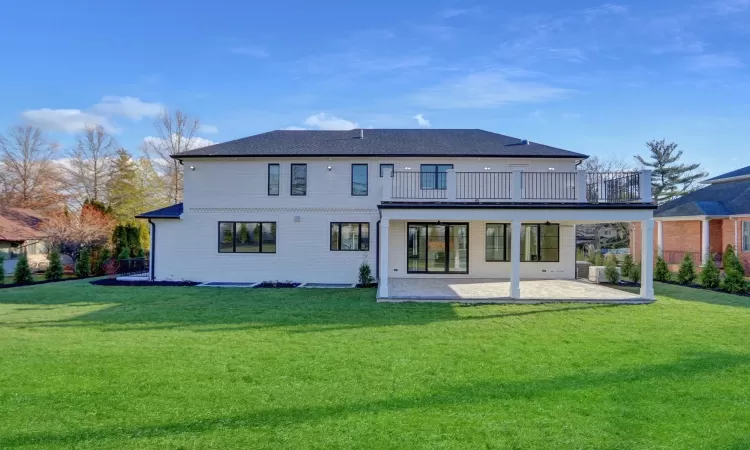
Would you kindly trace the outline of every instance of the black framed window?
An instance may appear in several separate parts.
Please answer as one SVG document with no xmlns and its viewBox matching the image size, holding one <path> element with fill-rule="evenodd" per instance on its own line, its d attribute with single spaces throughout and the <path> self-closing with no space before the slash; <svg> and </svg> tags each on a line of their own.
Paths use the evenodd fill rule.
<svg viewBox="0 0 750 450">
<path fill-rule="evenodd" d="M 291 164 L 291 189 L 290 193 L 294 196 L 305 196 L 307 191 L 307 164 Z"/>
<path fill-rule="evenodd" d="M 390 169 L 392 174 L 394 171 L 394 164 L 380 164 L 379 171 L 379 175 L 381 178 L 385 176 L 384 175 L 386 169 Z"/>
<path fill-rule="evenodd" d="M 268 164 L 268 196 L 278 196 L 280 193 L 280 164 Z"/>
<path fill-rule="evenodd" d="M 218 238 L 219 242 L 218 249 L 219 253 L 276 253 L 276 222 L 219 222 L 219 231 Z"/>
<path fill-rule="evenodd" d="M 445 190 L 447 186 L 447 170 L 453 169 L 453 164 L 421 164 L 420 169 L 420 183 L 421 189 L 434 189 Z"/>
<path fill-rule="evenodd" d="M 468 273 L 469 249 L 469 232 L 467 223 L 452 223 L 448 224 L 436 223 L 408 223 L 407 244 L 407 273 Z"/>
<path fill-rule="evenodd" d="M 506 262 L 510 260 L 510 228 L 509 224 L 486 224 L 485 248 L 485 261 Z"/>
<path fill-rule="evenodd" d="M 331 223 L 330 232 L 330 251 L 369 251 L 369 231 L 370 223 L 340 223 Z"/>
<path fill-rule="evenodd" d="M 352 164 L 351 169 L 351 196 L 368 196 L 368 164 Z"/>
</svg>

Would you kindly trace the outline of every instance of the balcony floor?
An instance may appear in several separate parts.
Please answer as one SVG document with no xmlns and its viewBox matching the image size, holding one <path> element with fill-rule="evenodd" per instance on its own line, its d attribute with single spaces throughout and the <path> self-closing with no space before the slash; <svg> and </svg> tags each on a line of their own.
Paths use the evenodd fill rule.
<svg viewBox="0 0 750 450">
<path fill-rule="evenodd" d="M 642 304 L 653 302 L 641 298 L 636 294 L 580 280 L 522 280 L 520 284 L 521 299 L 510 299 L 509 294 L 510 281 L 506 279 L 429 278 L 391 278 L 389 282 L 389 298 L 378 298 L 378 302 L 449 302 L 472 303 L 536 303 L 559 302 Z"/>
</svg>

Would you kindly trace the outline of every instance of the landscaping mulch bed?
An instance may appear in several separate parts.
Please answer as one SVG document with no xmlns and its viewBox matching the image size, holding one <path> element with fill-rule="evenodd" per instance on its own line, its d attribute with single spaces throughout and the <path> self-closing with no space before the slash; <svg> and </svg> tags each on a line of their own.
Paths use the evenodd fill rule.
<svg viewBox="0 0 750 450">
<path fill-rule="evenodd" d="M 255 288 L 295 288 L 301 285 L 301 283 L 287 281 L 283 282 L 277 281 L 265 281 L 255 286 Z"/>
<path fill-rule="evenodd" d="M 130 281 L 118 280 L 114 278 L 107 278 L 89 282 L 94 285 L 105 286 L 195 286 L 201 283 L 190 281 Z"/>
<path fill-rule="evenodd" d="M 42 280 L 29 283 L 20 284 L 16 283 L 10 283 L 0 284 L 0 289 L 7 288 L 21 287 L 26 286 L 30 286 L 68 281 L 80 280 L 84 278 L 73 277 L 69 277 L 58 280 Z"/>
<path fill-rule="evenodd" d="M 707 288 L 699 284 L 691 284 L 687 285 L 681 284 L 675 281 L 662 281 L 661 283 L 693 288 L 698 289 L 720 293 L 722 293 L 741 296 L 750 297 L 750 292 L 740 293 L 731 293 L 723 290 L 719 288 Z"/>
</svg>

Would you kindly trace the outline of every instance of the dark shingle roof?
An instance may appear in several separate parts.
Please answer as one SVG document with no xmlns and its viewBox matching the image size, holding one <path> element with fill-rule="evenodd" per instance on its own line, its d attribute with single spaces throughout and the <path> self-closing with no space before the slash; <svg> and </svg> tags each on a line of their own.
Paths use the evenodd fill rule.
<svg viewBox="0 0 750 450">
<path fill-rule="evenodd" d="M 750 166 L 747 166 L 715 177 L 704 181 L 705 183 L 709 183 L 722 180 L 727 179 L 744 176 L 750 176 Z"/>
<path fill-rule="evenodd" d="M 659 206 L 654 213 L 654 217 L 701 216 L 726 216 L 738 214 L 750 214 L 750 180 L 712 184 Z"/>
<path fill-rule="evenodd" d="M 531 142 L 527 145 L 520 139 L 477 129 L 358 129 L 345 131 L 293 130 L 277 130 L 176 154 L 174 158 L 237 156 L 419 156 L 441 156 L 458 157 L 465 156 L 586 158 L 586 155 Z M 364 138 L 360 139 L 360 132 L 364 133 Z"/>
<path fill-rule="evenodd" d="M 163 219 L 180 218 L 180 216 L 183 212 L 183 203 L 179 203 L 167 207 L 148 212 L 143 213 L 136 216 L 136 218 L 151 219 Z"/>
</svg>

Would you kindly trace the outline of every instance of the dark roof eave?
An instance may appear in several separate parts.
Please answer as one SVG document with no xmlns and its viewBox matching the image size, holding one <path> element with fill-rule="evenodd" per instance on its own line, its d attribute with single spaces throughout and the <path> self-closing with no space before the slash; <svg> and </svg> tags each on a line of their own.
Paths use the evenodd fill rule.
<svg viewBox="0 0 750 450">
<path fill-rule="evenodd" d="M 226 155 L 184 155 L 176 154 L 169 157 L 180 160 L 184 159 L 201 158 L 250 158 L 257 157 L 270 158 L 274 157 L 285 158 L 320 158 L 343 157 L 386 157 L 390 158 L 395 157 L 438 157 L 461 158 L 495 157 L 496 158 L 531 158 L 560 159 L 586 159 L 590 156 L 582 154 L 562 155 L 523 155 L 519 154 L 497 155 L 473 154 L 430 154 L 426 153 L 394 154 L 365 153 L 349 154 L 293 154 L 256 154 Z"/>
<path fill-rule="evenodd" d="M 142 215 L 138 215 L 134 216 L 135 218 L 140 219 L 181 219 L 181 216 L 164 216 L 156 215 L 140 214 Z"/>
</svg>

